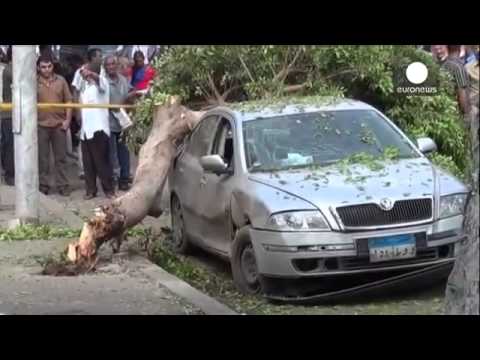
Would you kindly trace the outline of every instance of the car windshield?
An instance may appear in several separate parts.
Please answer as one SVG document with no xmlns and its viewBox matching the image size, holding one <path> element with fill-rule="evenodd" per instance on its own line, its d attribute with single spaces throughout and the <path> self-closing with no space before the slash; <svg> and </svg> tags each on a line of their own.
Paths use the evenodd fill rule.
<svg viewBox="0 0 480 360">
<path fill-rule="evenodd" d="M 364 153 L 370 156 L 380 157 L 393 148 L 396 158 L 414 158 L 419 156 L 405 138 L 396 131 L 386 120 L 373 110 L 340 110 L 311 113 L 304 113 L 252 120 L 244 123 L 244 134 L 247 165 L 250 172 L 283 170 L 295 168 L 318 166 L 326 166 L 348 158 L 356 154 Z"/>
</svg>

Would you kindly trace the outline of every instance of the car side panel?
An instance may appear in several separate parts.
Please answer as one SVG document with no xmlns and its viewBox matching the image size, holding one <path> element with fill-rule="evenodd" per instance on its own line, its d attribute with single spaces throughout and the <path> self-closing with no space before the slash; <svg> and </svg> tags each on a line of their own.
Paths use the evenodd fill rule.
<svg viewBox="0 0 480 360">
<path fill-rule="evenodd" d="M 203 222 L 199 215 L 199 207 L 201 204 L 199 197 L 199 190 L 203 170 L 197 158 L 188 152 L 185 152 L 181 159 L 178 163 L 176 171 L 177 174 L 174 179 L 175 188 L 183 208 L 185 225 L 188 235 L 197 243 L 201 244 L 201 240 L 203 237 Z"/>
<path fill-rule="evenodd" d="M 229 253 L 231 240 L 230 233 L 230 223 L 229 219 L 230 215 L 230 200 L 235 180 L 233 176 L 229 175 L 224 175 L 218 176 L 214 174 L 205 174 L 205 184 L 201 188 L 200 195 L 202 199 L 202 208 L 201 215 L 203 219 L 205 227 L 205 234 L 204 241 L 206 245 L 214 250 L 226 255 Z"/>
</svg>

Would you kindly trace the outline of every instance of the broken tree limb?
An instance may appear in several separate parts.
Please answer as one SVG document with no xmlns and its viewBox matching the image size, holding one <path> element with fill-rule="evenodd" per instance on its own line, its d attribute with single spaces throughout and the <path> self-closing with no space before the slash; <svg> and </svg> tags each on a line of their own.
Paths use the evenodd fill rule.
<svg viewBox="0 0 480 360">
<path fill-rule="evenodd" d="M 78 241 L 69 245 L 67 251 L 67 256 L 70 262 L 92 264 L 95 260 L 98 248 L 106 241 L 123 236 L 125 231 L 139 223 L 148 215 L 157 216 L 161 215 L 160 200 L 173 158 L 176 154 L 177 145 L 195 126 L 199 121 L 203 113 L 190 110 L 180 104 L 179 98 L 171 97 L 165 105 L 156 107 L 151 132 L 146 142 L 140 150 L 139 163 L 131 190 L 111 203 L 96 210 L 95 215 L 85 224 L 80 237 Z"/>
</svg>

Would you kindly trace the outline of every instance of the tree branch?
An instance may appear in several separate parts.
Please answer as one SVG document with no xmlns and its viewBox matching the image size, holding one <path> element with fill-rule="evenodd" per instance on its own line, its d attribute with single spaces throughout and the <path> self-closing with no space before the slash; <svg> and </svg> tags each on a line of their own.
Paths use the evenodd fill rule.
<svg viewBox="0 0 480 360">
<path fill-rule="evenodd" d="M 273 81 L 275 82 L 279 82 L 283 83 L 287 77 L 291 72 L 293 67 L 298 59 L 303 49 L 299 48 L 298 48 L 293 59 L 287 66 L 286 62 L 282 70 L 274 77 Z M 288 59 L 288 55 L 287 53 L 286 59 Z"/>
<path fill-rule="evenodd" d="M 282 89 L 283 92 L 287 93 L 291 93 L 300 91 L 304 89 L 308 86 L 308 83 L 302 83 L 304 84 L 291 85 L 287 86 Z"/>
<path fill-rule="evenodd" d="M 213 92 L 218 104 L 224 104 L 224 101 L 222 96 L 218 90 L 210 73 L 206 76 L 208 77 L 208 81 L 210 88 Z"/>
<path fill-rule="evenodd" d="M 353 69 L 346 69 L 330 75 L 323 78 L 326 80 L 328 80 L 332 78 L 336 77 L 340 75 L 350 74 L 354 74 L 357 73 L 357 70 Z"/>
<path fill-rule="evenodd" d="M 242 87 L 239 85 L 235 85 L 237 86 L 233 86 L 226 90 L 221 96 L 224 102 L 226 102 L 227 99 L 231 92 L 240 88 Z"/>
<path fill-rule="evenodd" d="M 256 82 L 255 81 L 251 73 L 246 64 L 241 55 L 238 55 L 240 61 L 248 76 L 252 82 Z"/>
</svg>

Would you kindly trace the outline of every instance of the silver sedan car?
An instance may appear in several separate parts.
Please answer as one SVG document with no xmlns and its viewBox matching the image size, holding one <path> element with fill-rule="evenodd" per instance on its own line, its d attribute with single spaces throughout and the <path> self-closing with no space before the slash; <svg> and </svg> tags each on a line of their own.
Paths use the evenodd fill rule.
<svg viewBox="0 0 480 360">
<path fill-rule="evenodd" d="M 430 138 L 421 138 L 413 142 L 381 112 L 364 103 L 351 100 L 317 100 L 295 104 L 274 104 L 248 103 L 228 107 L 219 107 L 209 111 L 180 148 L 169 178 L 169 196 L 172 216 L 173 242 L 176 252 L 185 253 L 194 245 L 230 260 L 235 285 L 245 293 L 262 293 L 268 297 L 307 297 L 331 284 L 341 283 L 341 279 L 368 275 L 395 274 L 453 262 L 457 243 L 464 238 L 463 224 L 468 188 L 454 176 L 432 165 L 425 154 L 436 150 L 436 144 Z"/>
</svg>

